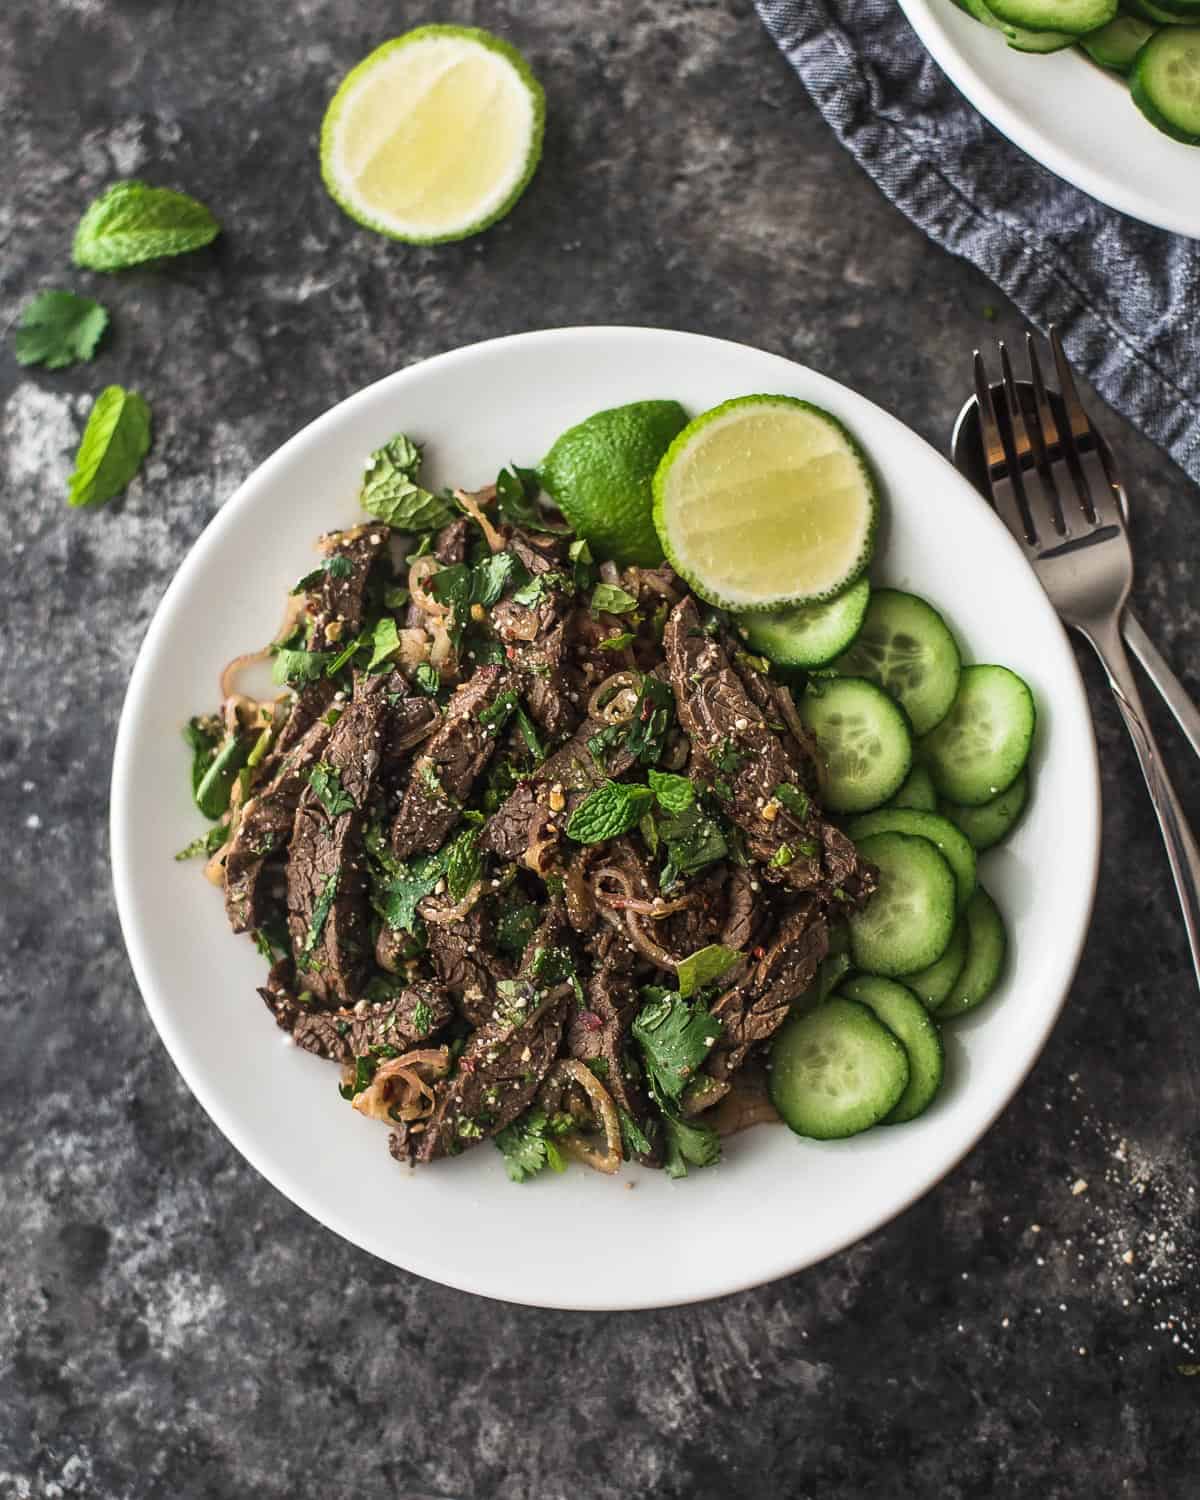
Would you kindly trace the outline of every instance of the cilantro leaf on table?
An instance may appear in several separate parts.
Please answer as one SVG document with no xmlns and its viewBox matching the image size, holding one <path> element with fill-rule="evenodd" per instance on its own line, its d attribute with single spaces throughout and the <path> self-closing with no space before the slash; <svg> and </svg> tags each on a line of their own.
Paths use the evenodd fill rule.
<svg viewBox="0 0 1200 1500">
<path fill-rule="evenodd" d="M 115 183 L 88 207 L 75 233 L 72 256 L 77 265 L 100 271 L 120 270 L 151 260 L 193 251 L 210 243 L 220 232 L 220 225 L 207 207 L 185 193 L 151 186 L 136 179 Z"/>
<path fill-rule="evenodd" d="M 718 979 L 743 956 L 739 951 L 719 944 L 711 944 L 693 952 L 677 964 L 677 973 L 680 996 L 686 999 L 708 984 Z"/>
<path fill-rule="evenodd" d="M 448 497 L 434 494 L 419 485 L 418 480 L 422 460 L 421 449 L 405 435 L 399 434 L 371 454 L 365 470 L 358 500 L 363 509 L 402 532 L 417 533 L 437 530 L 454 518 L 455 511 Z"/>
<path fill-rule="evenodd" d="M 104 504 L 124 490 L 137 472 L 150 446 L 151 436 L 151 410 L 140 395 L 115 385 L 105 388 L 95 400 L 77 451 L 74 470 L 69 480 L 68 501 L 73 508 Z"/>
<path fill-rule="evenodd" d="M 618 837 L 636 825 L 652 800 L 653 794 L 647 786 L 606 781 L 589 793 L 573 812 L 567 822 L 565 831 L 568 837 L 579 843 L 592 844 Z"/>
<path fill-rule="evenodd" d="M 520 1183 L 547 1167 L 556 1172 L 565 1171 L 566 1162 L 553 1137 L 565 1133 L 570 1127 L 570 1117 L 550 1119 L 541 1108 L 536 1107 L 496 1134 L 495 1144 L 504 1156 L 506 1173 L 513 1182 Z"/>
<path fill-rule="evenodd" d="M 110 319 L 106 309 L 94 300 L 68 291 L 48 290 L 40 293 L 24 308 L 14 338 L 14 353 L 20 365 L 42 364 L 52 370 L 91 360 Z"/>
<path fill-rule="evenodd" d="M 331 819 L 356 810 L 357 804 L 342 786 L 340 775 L 337 769 L 319 761 L 308 773 L 308 784 L 313 793 Z"/>
<path fill-rule="evenodd" d="M 632 1035 L 642 1048 L 648 1077 L 660 1094 L 670 1101 L 677 1100 L 692 1077 L 707 1057 L 722 1029 L 722 1023 L 698 1003 L 691 1003 L 679 993 L 649 986 L 643 993 L 649 997 L 632 1024 Z"/>
</svg>

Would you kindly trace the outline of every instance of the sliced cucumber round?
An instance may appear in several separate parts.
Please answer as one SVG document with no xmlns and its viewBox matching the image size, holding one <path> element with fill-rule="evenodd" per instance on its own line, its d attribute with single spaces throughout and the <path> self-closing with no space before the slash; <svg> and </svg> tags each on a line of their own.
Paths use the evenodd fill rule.
<svg viewBox="0 0 1200 1500">
<path fill-rule="evenodd" d="M 916 763 L 898 791 L 886 805 L 890 807 L 902 807 L 931 812 L 937 811 L 937 793 L 928 771 L 921 763 Z"/>
<path fill-rule="evenodd" d="M 1156 25 L 1135 16 L 1118 15 L 1115 19 L 1081 39 L 1080 44 L 1089 57 L 1099 65 L 1127 75 L 1136 55 L 1157 29 Z"/>
<path fill-rule="evenodd" d="M 846 649 L 857 635 L 866 613 L 870 597 L 870 582 L 863 576 L 843 593 L 821 603 L 791 607 L 780 610 L 745 614 L 737 618 L 737 629 L 749 646 L 776 664 L 800 668 L 813 668 L 825 665 Z"/>
<path fill-rule="evenodd" d="M 975 852 L 967 836 L 949 820 L 937 814 L 902 808 L 882 808 L 857 818 L 848 825 L 846 832 L 856 844 L 874 834 L 896 832 L 927 839 L 936 846 L 952 870 L 955 879 L 957 907 L 960 912 L 964 910 L 976 886 L 976 859 Z"/>
<path fill-rule="evenodd" d="M 979 806 L 974 807 L 943 801 L 938 810 L 963 832 L 977 851 L 986 850 L 1004 839 L 1020 818 L 1028 802 L 1029 780 L 1027 769 L 1023 769 L 1010 786 L 996 797 Z"/>
<path fill-rule="evenodd" d="M 801 719 L 814 736 L 819 750 L 823 806 L 834 813 L 859 812 L 875 808 L 892 796 L 904 781 L 912 765 L 912 739 L 905 716 L 892 700 L 871 682 L 851 677 L 840 677 L 811 684 L 798 706 Z"/>
<path fill-rule="evenodd" d="M 1166 134 L 1186 144 L 1200 144 L 1200 26 L 1171 26 L 1159 31 L 1138 53 L 1132 66 L 1130 86 L 1134 101 L 1149 121 Z"/>
<path fill-rule="evenodd" d="M 965 914 L 968 936 L 966 961 L 948 996 L 937 1008 L 936 1015 L 941 1020 L 964 1014 L 982 1003 L 994 991 L 1003 971 L 1007 948 L 1007 938 L 1003 920 L 993 901 L 982 886 L 978 886 Z"/>
<path fill-rule="evenodd" d="M 943 955 L 932 965 L 915 973 L 905 975 L 903 981 L 931 1012 L 935 1012 L 940 1004 L 948 998 L 960 975 L 966 960 L 968 945 L 968 931 L 965 916 L 956 923 L 950 943 Z"/>
<path fill-rule="evenodd" d="M 853 645 L 834 664 L 843 676 L 862 677 L 877 684 L 902 705 L 917 735 L 924 735 L 944 717 L 954 699 L 959 680 L 960 654 L 953 636 L 936 610 L 917 596 L 892 589 L 879 589 L 872 594 L 862 627 Z"/>
<path fill-rule="evenodd" d="M 1011 47 L 1017 50 L 1031 52 L 1055 51 L 1074 44 L 1077 38 L 1072 35 L 1053 32 L 1047 33 L 1036 33 L 1001 21 L 992 14 L 983 0 L 956 0 L 962 9 L 984 25 L 1002 32 Z"/>
<path fill-rule="evenodd" d="M 887 1117 L 903 1097 L 911 1074 L 908 1056 L 901 1042 L 868 1008 L 854 1001 L 835 997 L 804 1015 L 792 1015 L 780 1030 L 772 1046 L 769 1091 L 772 1102 L 787 1125 L 797 1134 L 821 1140 L 845 1138 L 862 1132 Z"/>
<path fill-rule="evenodd" d="M 904 1046 L 909 1061 L 909 1079 L 904 1094 L 881 1123 L 889 1125 L 907 1122 L 924 1112 L 938 1092 L 944 1074 L 944 1050 L 939 1030 L 918 998 L 904 985 L 892 980 L 873 976 L 860 976 L 843 982 L 837 991 L 840 996 L 867 1006 Z"/>
<path fill-rule="evenodd" d="M 1026 763 L 1032 744 L 1036 720 L 1033 696 L 1022 679 L 1005 667 L 979 664 L 962 670 L 958 692 L 946 717 L 922 742 L 922 757 L 942 798 L 961 804 L 979 807 L 1010 787 Z"/>
<path fill-rule="evenodd" d="M 865 905 L 848 917 L 851 951 L 855 967 L 870 973 L 894 978 L 926 968 L 942 956 L 952 939 L 956 917 L 956 887 L 953 872 L 934 844 L 924 838 L 888 831 L 865 838 L 857 845 L 862 859 L 877 869 L 878 887 Z"/>
<path fill-rule="evenodd" d="M 1035 32 L 1063 32 L 1078 36 L 1097 29 L 1112 20 L 1117 12 L 1117 0 L 987 0 L 988 9 L 1001 21 Z"/>
</svg>

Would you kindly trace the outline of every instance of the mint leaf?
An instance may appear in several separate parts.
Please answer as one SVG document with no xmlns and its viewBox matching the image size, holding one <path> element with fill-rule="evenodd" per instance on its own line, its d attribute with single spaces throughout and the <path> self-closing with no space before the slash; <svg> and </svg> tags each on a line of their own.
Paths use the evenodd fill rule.
<svg viewBox="0 0 1200 1500">
<path fill-rule="evenodd" d="M 272 667 L 272 680 L 276 685 L 297 687 L 322 677 L 333 658 L 332 653 L 282 648 L 275 652 Z"/>
<path fill-rule="evenodd" d="M 660 806 L 669 814 L 678 815 L 683 813 L 692 806 L 695 800 L 695 788 L 688 778 L 677 774 L 650 769 L 647 774 L 649 783 Z"/>
<path fill-rule="evenodd" d="M 44 364 L 48 369 L 58 369 L 91 359 L 109 320 L 107 310 L 96 301 L 67 291 L 51 291 L 40 292 L 24 309 L 14 339 L 15 357 L 20 365 Z"/>
<path fill-rule="evenodd" d="M 697 871 L 729 854 L 729 845 L 719 825 L 705 813 L 698 802 L 694 802 L 684 812 L 660 822 L 658 831 L 666 847 L 668 862 L 662 873 L 660 885 L 664 891 L 669 890 L 680 877 Z"/>
<path fill-rule="evenodd" d="M 655 988 L 649 991 L 653 995 L 639 1012 L 632 1025 L 632 1034 L 643 1050 L 648 1076 L 658 1092 L 670 1100 L 676 1100 L 707 1057 L 722 1028 L 720 1020 L 711 1016 L 703 1006 L 691 1003 L 675 992 Z"/>
<path fill-rule="evenodd" d="M 132 180 L 115 184 L 89 206 L 77 229 L 73 246 L 73 259 L 77 265 L 101 271 L 119 270 L 150 260 L 192 251 L 210 243 L 220 232 L 220 224 L 203 204 L 185 194 Z"/>
<path fill-rule="evenodd" d="M 72 508 L 104 504 L 124 490 L 136 473 L 150 445 L 150 408 L 141 396 L 115 385 L 105 388 L 95 400 L 75 458 L 75 467 L 69 481 L 68 500 Z"/>
<path fill-rule="evenodd" d="M 743 956 L 739 951 L 717 944 L 712 944 L 695 951 L 677 964 L 679 994 L 686 998 L 713 981 L 719 978 Z"/>
<path fill-rule="evenodd" d="M 372 672 L 391 659 L 399 652 L 400 644 L 396 622 L 392 617 L 383 616 L 376 622 L 372 635 L 372 653 L 366 671 Z"/>
<path fill-rule="evenodd" d="M 565 830 L 569 838 L 584 844 L 592 844 L 618 837 L 636 825 L 654 796 L 647 786 L 606 781 L 590 793 L 571 814 Z"/>
<path fill-rule="evenodd" d="M 500 519 L 514 526 L 536 529 L 542 523 L 542 513 L 536 502 L 540 487 L 536 471 L 514 466 L 500 470 L 496 480 L 497 506 Z"/>
<path fill-rule="evenodd" d="M 450 846 L 446 864 L 447 891 L 453 901 L 461 902 L 482 876 L 483 864 L 479 849 L 480 832 L 476 829 L 468 829 L 457 837 Z"/>
<path fill-rule="evenodd" d="M 599 583 L 594 590 L 591 599 L 591 610 L 594 615 L 603 612 L 614 614 L 629 613 L 637 608 L 637 599 L 625 590 L 617 586 L 605 583 Z"/>
<path fill-rule="evenodd" d="M 597 643 L 598 649 L 614 651 L 621 649 L 633 643 L 635 636 L 632 632 L 623 632 L 609 637 Z"/>
<path fill-rule="evenodd" d="M 401 531 L 413 533 L 427 532 L 438 529 L 453 519 L 455 512 L 448 500 L 423 488 L 417 483 L 422 460 L 421 449 L 404 434 L 397 434 L 392 440 L 372 453 L 365 470 L 358 500 L 363 509 Z"/>
</svg>

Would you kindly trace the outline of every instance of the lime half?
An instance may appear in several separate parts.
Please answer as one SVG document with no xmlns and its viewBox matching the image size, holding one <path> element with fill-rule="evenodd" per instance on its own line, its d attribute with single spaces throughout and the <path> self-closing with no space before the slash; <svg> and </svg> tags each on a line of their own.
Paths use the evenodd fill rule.
<svg viewBox="0 0 1200 1500">
<path fill-rule="evenodd" d="M 508 213 L 526 187 L 540 159 L 544 122 L 544 94 L 521 55 L 509 44 L 482 29 L 430 24 L 383 44 L 347 75 L 330 103 L 323 122 L 320 147 L 322 176 L 330 193 L 347 214 L 366 227 L 397 239 L 420 244 L 453 241 L 478 232 Z"/>
<path fill-rule="evenodd" d="M 744 611 L 829 599 L 863 573 L 871 557 L 878 507 L 876 487 L 864 455 L 838 420 L 815 405 L 787 396 L 757 395 L 731 400 L 695 419 L 676 437 L 660 463 L 654 479 L 654 523 L 670 563 L 701 597 L 719 606 Z"/>
</svg>

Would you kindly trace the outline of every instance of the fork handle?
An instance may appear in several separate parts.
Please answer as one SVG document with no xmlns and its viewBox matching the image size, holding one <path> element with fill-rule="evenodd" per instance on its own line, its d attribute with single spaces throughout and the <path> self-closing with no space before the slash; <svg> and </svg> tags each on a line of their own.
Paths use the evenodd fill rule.
<svg viewBox="0 0 1200 1500">
<path fill-rule="evenodd" d="M 1122 642 L 1120 628 L 1113 619 L 1079 626 L 1099 656 L 1136 751 L 1152 804 L 1155 808 L 1181 906 L 1197 979 L 1200 983 L 1200 852 L 1158 752 Z"/>
<path fill-rule="evenodd" d="M 1138 659 L 1171 712 L 1196 754 L 1200 757 L 1200 712 L 1174 673 L 1145 632 L 1132 610 L 1126 609 L 1122 622 L 1122 633 L 1126 644 Z"/>
</svg>

